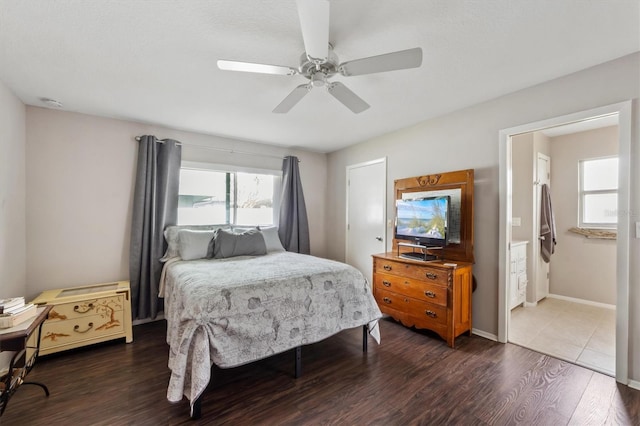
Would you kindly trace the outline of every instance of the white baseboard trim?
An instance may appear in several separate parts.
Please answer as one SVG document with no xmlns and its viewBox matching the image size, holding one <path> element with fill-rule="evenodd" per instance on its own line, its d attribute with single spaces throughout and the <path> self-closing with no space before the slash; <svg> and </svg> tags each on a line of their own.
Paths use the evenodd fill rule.
<svg viewBox="0 0 640 426">
<path fill-rule="evenodd" d="M 148 318 L 142 319 L 137 319 L 132 321 L 132 326 L 135 326 L 152 322 L 160 320 L 164 320 L 164 312 L 159 312 L 156 317 L 155 319 Z"/>
<path fill-rule="evenodd" d="M 551 298 L 563 300 L 587 305 L 599 307 L 612 310 L 616 310 L 616 306 L 614 305 L 591 301 L 583 299 L 576 298 L 559 295 L 553 294 L 549 294 L 548 297 Z"/>
<path fill-rule="evenodd" d="M 525 301 L 523 306 L 526 308 L 536 307 L 537 306 L 537 302 L 527 302 Z"/>
<path fill-rule="evenodd" d="M 639 390 L 640 390 L 640 381 L 633 380 L 629 380 L 628 386 L 634 389 Z"/>
<path fill-rule="evenodd" d="M 497 335 L 473 328 L 472 329 L 472 334 L 474 334 L 487 339 L 494 341 L 498 341 L 498 339 Z"/>
</svg>

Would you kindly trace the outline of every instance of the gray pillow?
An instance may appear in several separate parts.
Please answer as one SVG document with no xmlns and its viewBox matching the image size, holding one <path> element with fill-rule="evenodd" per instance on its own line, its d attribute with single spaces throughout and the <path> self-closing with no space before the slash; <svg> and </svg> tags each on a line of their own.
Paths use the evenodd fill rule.
<svg viewBox="0 0 640 426">
<path fill-rule="evenodd" d="M 182 260 L 194 260 L 208 257 L 210 244 L 214 237 L 216 231 L 200 231 L 185 229 L 181 229 L 178 233 L 178 254 Z"/>
<path fill-rule="evenodd" d="M 260 255 L 264 255 L 267 253 L 265 240 L 261 232 L 256 229 L 252 229 L 243 233 L 238 234 L 222 229 L 218 229 L 215 234 L 214 249 L 214 253 L 213 257 L 217 259 L 239 256 L 249 255 L 253 256 Z"/>
<path fill-rule="evenodd" d="M 276 227 L 273 226 L 269 227 L 259 227 L 259 229 L 262 233 L 266 244 L 266 249 L 268 253 L 275 252 L 284 252 L 285 250 L 283 246 L 279 237 L 278 230 Z"/>
</svg>

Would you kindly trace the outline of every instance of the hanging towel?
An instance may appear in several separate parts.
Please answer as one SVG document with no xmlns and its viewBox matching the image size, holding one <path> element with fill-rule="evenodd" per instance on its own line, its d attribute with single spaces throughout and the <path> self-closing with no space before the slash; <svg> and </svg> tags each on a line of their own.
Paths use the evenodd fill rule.
<svg viewBox="0 0 640 426">
<path fill-rule="evenodd" d="M 540 226 L 540 232 L 541 256 L 546 263 L 550 263 L 550 256 L 555 252 L 556 238 L 556 233 L 555 222 L 552 208 L 550 191 L 547 184 L 543 184 L 541 190 Z"/>
</svg>

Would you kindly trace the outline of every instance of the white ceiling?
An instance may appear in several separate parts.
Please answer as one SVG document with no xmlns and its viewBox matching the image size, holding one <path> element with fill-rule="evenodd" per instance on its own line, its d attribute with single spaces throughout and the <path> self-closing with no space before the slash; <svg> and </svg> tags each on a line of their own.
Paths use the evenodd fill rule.
<svg viewBox="0 0 640 426">
<path fill-rule="evenodd" d="M 331 0 L 330 40 L 341 62 L 421 46 L 424 62 L 420 68 L 354 77 L 335 76 L 372 106 L 356 115 L 317 87 L 286 115 L 270 112 L 294 87 L 307 81 L 301 76 L 290 77 L 222 71 L 215 66 L 218 58 L 297 67 L 304 48 L 294 0 L 0 0 L 0 78 L 25 104 L 43 106 L 42 96 L 62 101 L 64 110 L 149 123 L 190 131 L 264 143 L 328 152 L 502 95 L 599 64 L 640 50 L 640 1 L 634 0 Z"/>
</svg>

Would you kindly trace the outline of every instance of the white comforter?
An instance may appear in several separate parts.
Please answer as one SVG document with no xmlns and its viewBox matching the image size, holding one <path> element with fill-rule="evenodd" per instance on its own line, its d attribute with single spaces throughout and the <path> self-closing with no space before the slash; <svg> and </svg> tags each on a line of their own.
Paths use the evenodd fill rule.
<svg viewBox="0 0 640 426">
<path fill-rule="evenodd" d="M 185 395 L 193 404 L 209 383 L 212 363 L 224 368 L 237 366 L 303 345 L 320 341 L 344 329 L 368 325 L 371 334 L 380 342 L 377 321 L 382 315 L 374 299 L 369 285 L 359 271 L 346 264 L 311 256 L 284 252 L 255 257 L 239 257 L 217 260 L 180 261 L 167 264 L 163 292 L 165 299 L 165 315 L 168 323 L 167 340 L 170 346 L 169 365 L 171 375 L 167 395 L 168 401 L 177 402 Z"/>
</svg>

